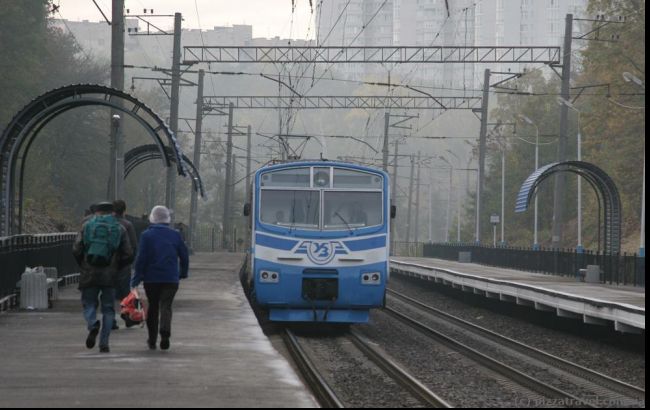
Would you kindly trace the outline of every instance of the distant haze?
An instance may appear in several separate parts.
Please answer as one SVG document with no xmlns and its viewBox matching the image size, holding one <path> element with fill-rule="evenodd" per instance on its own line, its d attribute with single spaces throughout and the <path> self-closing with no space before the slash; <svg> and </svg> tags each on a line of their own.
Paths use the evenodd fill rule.
<svg viewBox="0 0 650 410">
<path fill-rule="evenodd" d="M 182 0 L 125 0 L 125 8 L 130 10 L 130 14 L 143 14 L 143 9 L 147 8 L 147 15 L 152 8 L 155 14 L 173 14 L 179 11 L 183 16 L 183 27 L 209 29 L 215 26 L 230 26 L 234 24 L 248 24 L 253 26 L 253 37 L 276 37 L 297 39 L 314 38 L 315 29 L 310 7 L 308 0 L 295 0 L 295 8 L 292 25 L 292 0 Z M 91 0 L 56 0 L 56 4 L 60 5 L 59 12 L 52 17 L 78 21 L 84 20 L 95 21 L 103 21 L 103 17 Z M 110 21 L 112 0 L 95 0 Z M 173 19 L 160 17 L 152 20 L 161 27 L 168 28 L 173 26 Z M 313 1 L 314 7 L 319 3 Z"/>
</svg>

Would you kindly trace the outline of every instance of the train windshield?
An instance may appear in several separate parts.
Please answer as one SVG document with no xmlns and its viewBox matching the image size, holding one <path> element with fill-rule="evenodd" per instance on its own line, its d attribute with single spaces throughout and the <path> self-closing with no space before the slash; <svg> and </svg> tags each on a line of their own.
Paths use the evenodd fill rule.
<svg viewBox="0 0 650 410">
<path fill-rule="evenodd" d="M 324 230 L 340 230 L 360 228 L 381 225 L 382 223 L 382 192 L 371 192 L 327 191 L 324 194 Z"/>
<path fill-rule="evenodd" d="M 384 181 L 381 175 L 361 170 L 322 166 L 313 166 L 274 170 L 262 174 L 260 178 L 260 195 L 259 220 L 263 223 L 291 229 L 334 231 L 343 231 L 380 226 L 384 223 Z"/>
<path fill-rule="evenodd" d="M 319 229 L 320 214 L 319 209 L 320 195 L 318 191 L 296 190 L 263 190 L 261 197 L 261 209 L 260 218 L 262 222 L 278 226 L 303 228 L 310 229 Z"/>
</svg>

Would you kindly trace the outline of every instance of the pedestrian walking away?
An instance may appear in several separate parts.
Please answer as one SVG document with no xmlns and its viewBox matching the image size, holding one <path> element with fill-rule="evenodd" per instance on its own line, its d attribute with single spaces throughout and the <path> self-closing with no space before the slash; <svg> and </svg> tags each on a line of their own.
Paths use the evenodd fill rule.
<svg viewBox="0 0 650 410">
<path fill-rule="evenodd" d="M 187 248 L 179 232 L 170 227 L 171 218 L 169 210 L 163 206 L 156 206 L 152 209 L 149 219 L 152 225 L 141 235 L 138 254 L 135 264 L 135 272 L 131 285 L 133 289 L 143 282 L 149 304 L 147 318 L 148 338 L 147 343 L 150 349 L 156 349 L 158 331 L 161 337 L 160 346 L 161 350 L 167 350 L 170 346 L 172 311 L 172 304 L 179 287 L 179 281 L 188 277 L 189 260 Z"/>
<path fill-rule="evenodd" d="M 118 199 L 113 202 L 114 209 L 113 214 L 119 223 L 125 230 L 133 249 L 134 255 L 137 255 L 137 240 L 136 231 L 133 225 L 125 216 L 126 208 L 126 204 L 124 200 Z M 120 303 L 130 292 L 130 284 L 132 277 L 132 265 L 128 264 L 121 269 L 118 275 L 116 286 L 116 301 L 118 308 Z M 113 330 L 119 329 L 116 319 L 113 326 Z M 125 325 L 129 328 L 129 324 L 125 321 Z"/>
<path fill-rule="evenodd" d="M 79 283 L 84 316 L 89 334 L 86 339 L 86 347 L 91 349 L 95 346 L 97 337 L 101 329 L 100 342 L 100 352 L 109 353 L 109 337 L 115 318 L 115 289 L 119 271 L 125 266 L 133 262 L 134 254 L 126 231 L 118 222 L 112 214 L 113 210 L 113 204 L 109 202 L 103 202 L 96 205 L 94 216 L 86 220 L 77 235 L 73 248 L 73 254 L 79 264 L 81 273 Z M 102 320 L 101 325 L 97 318 L 97 306 L 101 304 L 102 314 Z"/>
</svg>

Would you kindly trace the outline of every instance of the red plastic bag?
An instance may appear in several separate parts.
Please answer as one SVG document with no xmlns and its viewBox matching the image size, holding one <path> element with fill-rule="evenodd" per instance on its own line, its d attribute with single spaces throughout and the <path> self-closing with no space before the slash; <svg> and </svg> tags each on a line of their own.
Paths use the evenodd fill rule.
<svg viewBox="0 0 650 410">
<path fill-rule="evenodd" d="M 130 293 L 120 302 L 121 310 L 121 317 L 125 322 L 127 327 L 131 327 L 139 324 L 139 325 L 143 326 L 146 319 L 146 312 L 140 299 L 136 289 L 132 289 Z"/>
</svg>

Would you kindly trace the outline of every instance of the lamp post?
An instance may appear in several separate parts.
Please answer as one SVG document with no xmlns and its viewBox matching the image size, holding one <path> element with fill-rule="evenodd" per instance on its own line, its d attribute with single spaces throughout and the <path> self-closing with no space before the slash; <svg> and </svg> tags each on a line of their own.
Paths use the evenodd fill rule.
<svg viewBox="0 0 650 410">
<path fill-rule="evenodd" d="M 640 228 L 639 253 L 639 257 L 645 257 L 645 191 L 645 186 L 646 182 L 645 177 L 645 149 L 643 150 L 644 156 L 643 161 L 644 165 L 643 170 L 642 195 L 642 200 Z M 633 74 L 628 72 L 623 72 L 622 75 L 626 82 L 631 82 L 635 84 L 639 87 L 645 90 L 645 85 L 643 81 L 639 78 Z"/>
<path fill-rule="evenodd" d="M 501 138 L 502 136 L 498 127 L 495 129 L 499 130 L 496 135 L 498 138 L 498 145 L 500 146 L 501 154 L 501 210 L 500 214 L 501 236 L 500 245 L 505 247 L 505 159 L 506 149 L 505 142 Z"/>
<path fill-rule="evenodd" d="M 576 251 L 579 253 L 583 253 L 584 249 L 582 241 L 582 180 L 581 176 L 578 176 L 577 183 L 578 194 L 577 195 L 577 223 L 578 237 Z M 558 96 L 557 101 L 559 105 L 563 105 L 571 109 L 577 113 L 578 122 L 577 143 L 577 160 L 581 162 L 581 143 L 580 120 L 580 116 L 581 112 L 569 101 L 563 98 Z"/>
<path fill-rule="evenodd" d="M 493 247 L 496 247 L 496 242 L 497 244 L 496 237 L 497 237 L 496 230 L 497 225 L 501 222 L 498 214 L 492 214 L 490 218 L 490 223 L 492 224 L 493 228 Z"/>
<path fill-rule="evenodd" d="M 429 200 L 427 201 L 428 203 L 428 243 L 432 243 L 432 208 L 433 196 L 432 189 L 433 181 L 432 174 L 430 174 L 429 179 L 429 183 L 428 196 Z"/>
<path fill-rule="evenodd" d="M 519 114 L 518 117 L 525 121 L 527 124 L 531 125 L 536 129 L 535 152 L 535 170 L 539 169 L 539 127 L 528 117 L 522 114 Z M 536 193 L 535 197 L 534 208 L 534 229 L 533 250 L 539 250 L 540 248 L 538 237 L 538 196 Z"/>
<path fill-rule="evenodd" d="M 446 219 L 445 238 L 445 242 L 449 242 L 450 217 L 451 196 L 453 184 L 453 165 L 443 156 L 439 156 L 440 159 L 449 165 L 450 169 L 449 180 L 449 187 L 447 204 Z"/>
<path fill-rule="evenodd" d="M 462 242 L 461 241 L 461 211 L 460 190 L 461 192 L 460 186 L 457 186 L 456 189 L 457 211 L 457 233 L 456 238 L 458 243 Z M 445 151 L 454 157 L 455 157 L 458 162 L 459 166 L 457 168 L 461 168 L 461 161 L 459 157 L 455 153 L 449 149 Z"/>
<path fill-rule="evenodd" d="M 501 163 L 502 167 L 501 171 L 502 175 L 501 194 L 501 246 L 505 246 L 505 154 L 506 152 L 505 147 L 502 146 L 501 153 Z"/>
<path fill-rule="evenodd" d="M 645 257 L 645 191 L 646 193 L 645 186 L 645 152 L 644 154 L 644 161 L 643 176 L 642 199 L 642 208 L 640 226 L 641 224 L 640 232 L 639 257 Z"/>
<path fill-rule="evenodd" d="M 622 75 L 625 81 L 628 82 L 632 82 L 638 86 L 644 89 L 645 89 L 645 85 L 643 81 L 639 78 L 633 74 L 629 72 L 623 72 Z"/>
<path fill-rule="evenodd" d="M 124 181 L 124 149 L 123 138 L 120 134 L 120 126 L 121 116 L 117 114 L 113 114 L 111 120 L 113 135 L 115 135 L 115 154 L 113 168 L 114 173 L 111 175 L 113 183 L 112 191 L 113 197 L 109 199 L 115 200 L 124 197 L 123 191 Z"/>
</svg>

